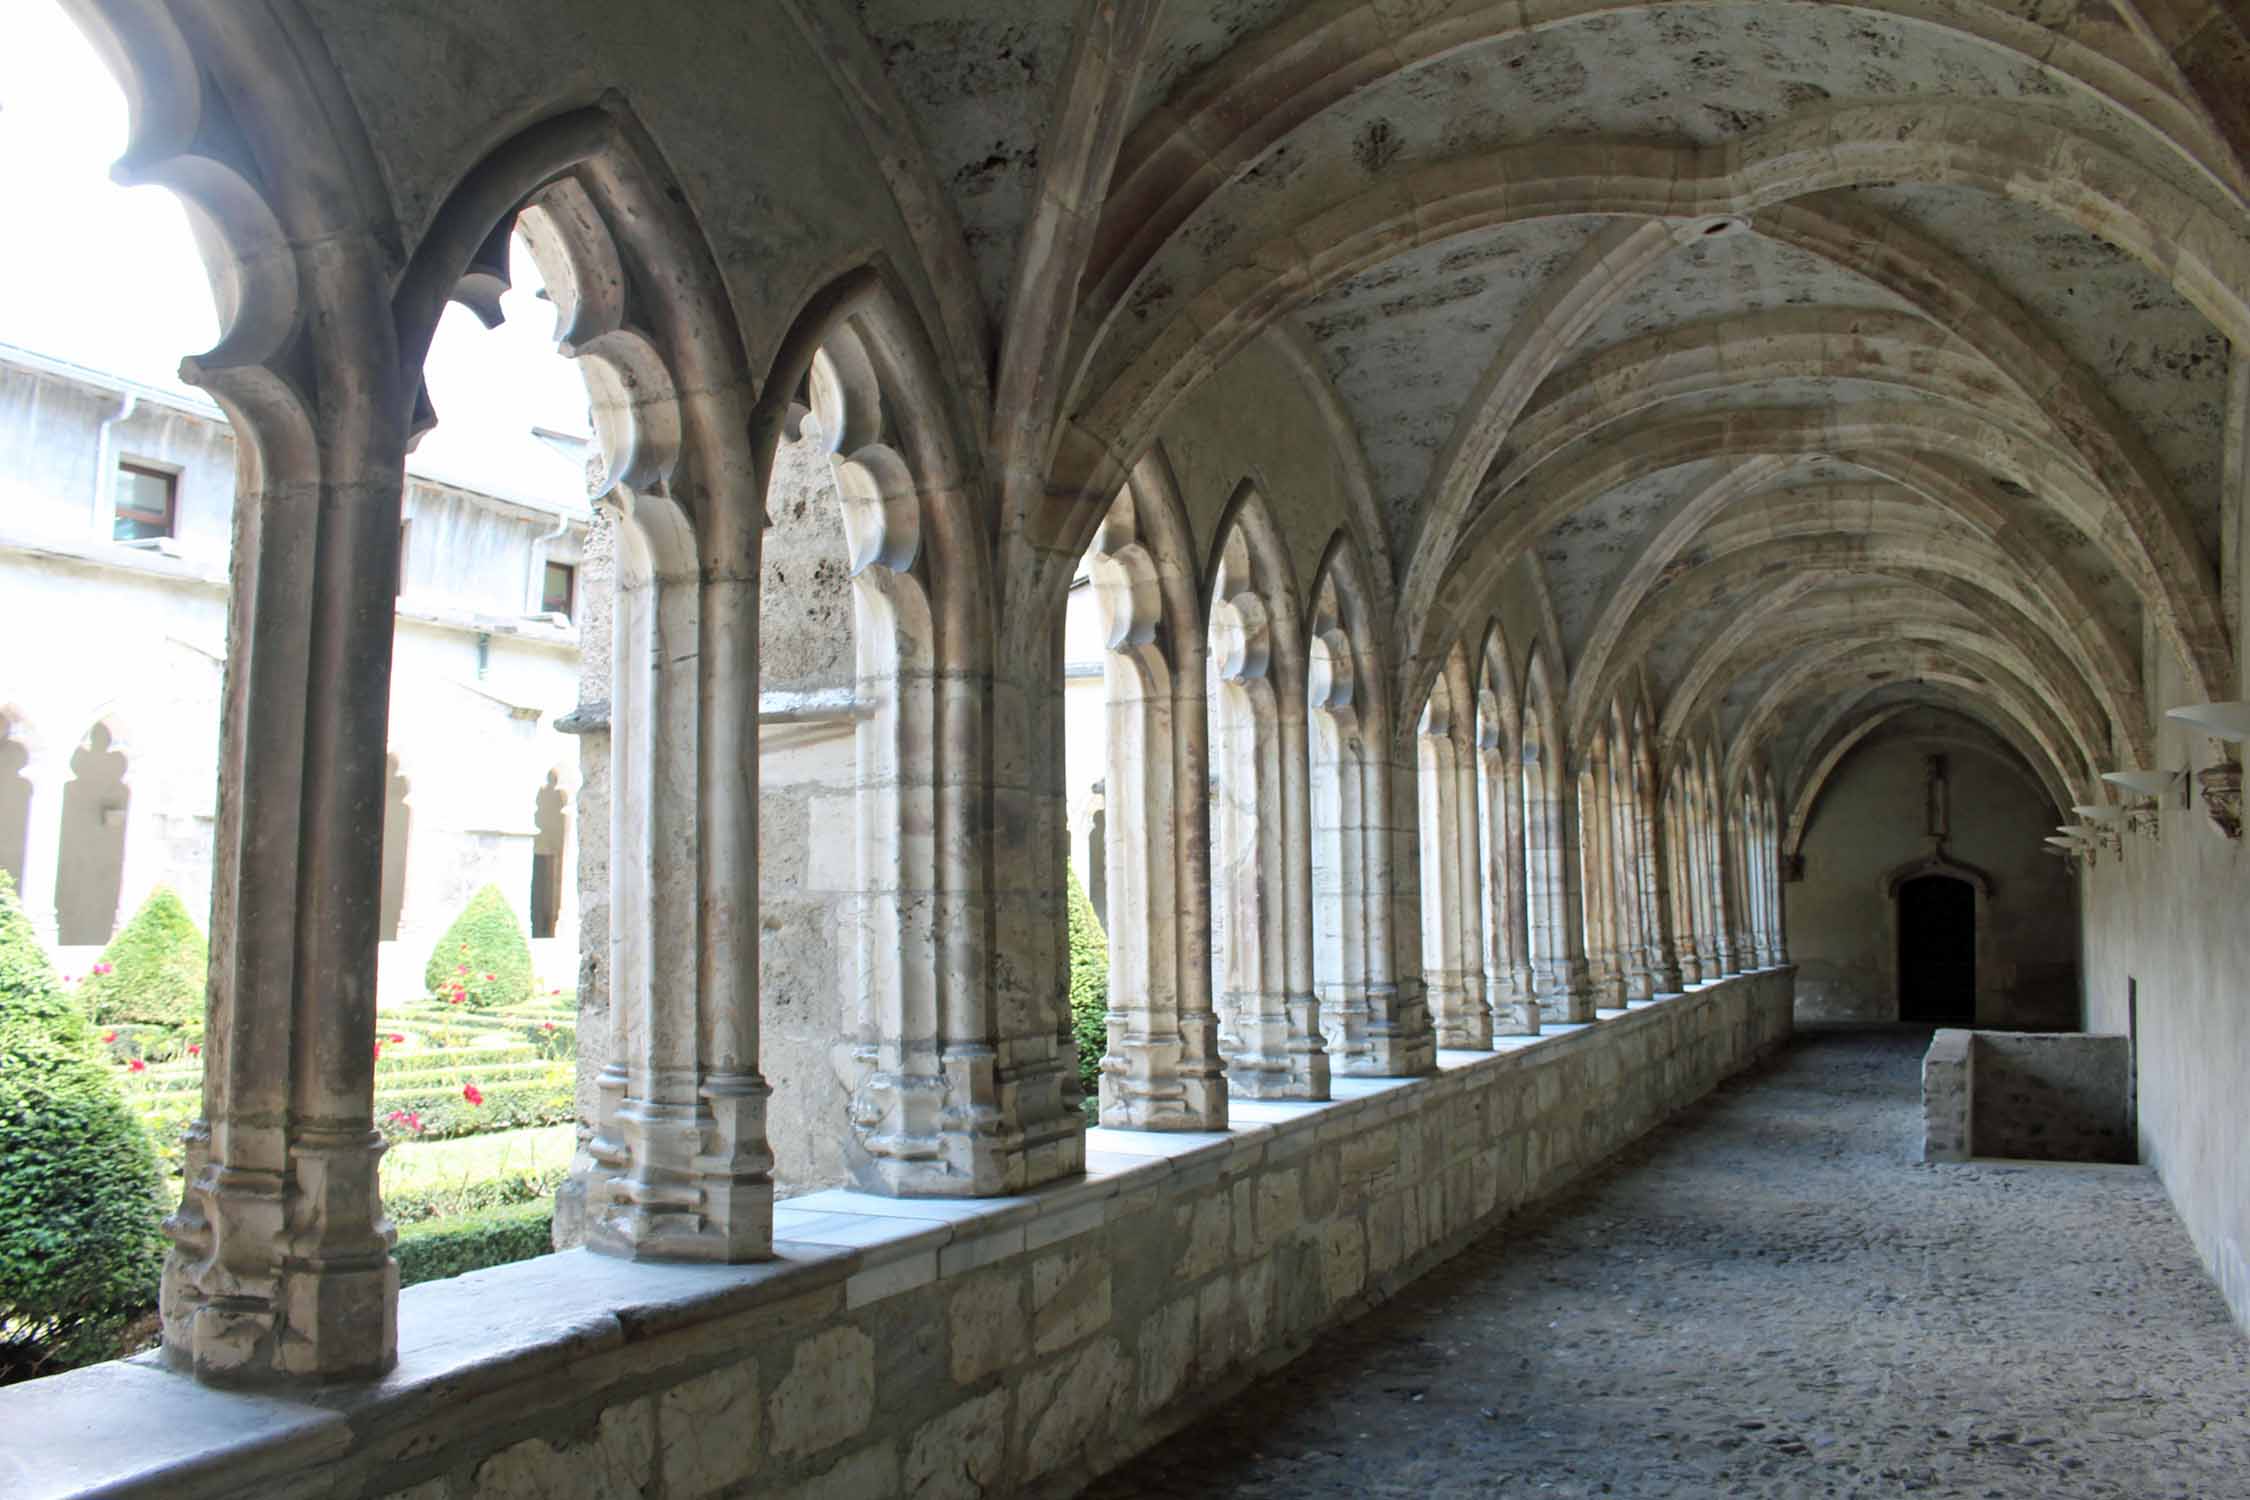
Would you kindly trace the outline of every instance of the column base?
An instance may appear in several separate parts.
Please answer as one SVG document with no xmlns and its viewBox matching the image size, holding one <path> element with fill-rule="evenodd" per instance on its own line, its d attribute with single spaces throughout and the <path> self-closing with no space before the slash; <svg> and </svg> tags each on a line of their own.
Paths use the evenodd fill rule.
<svg viewBox="0 0 2250 1500">
<path fill-rule="evenodd" d="M 396 1233 L 376 1211 L 375 1174 L 384 1143 L 373 1131 L 292 1148 L 293 1181 L 276 1172 L 226 1167 L 208 1162 L 209 1132 L 199 1124 L 189 1132 L 187 1192 L 163 1229 L 173 1243 L 161 1274 L 159 1306 L 166 1362 L 208 1383 L 236 1386 L 375 1378 L 396 1366 L 398 1270 L 389 1252 Z"/>
<path fill-rule="evenodd" d="M 772 1157 L 765 1147 L 765 1118 L 770 1089 L 756 1074 L 719 1074 L 702 1082 L 695 1103 L 654 1103 L 626 1097 L 600 1126 L 572 1166 L 572 1179 L 558 1195 L 557 1232 L 579 1234 L 586 1249 L 620 1258 L 744 1264 L 772 1258 Z M 605 1105 L 613 1081 L 604 1074 Z"/>
<path fill-rule="evenodd" d="M 1003 1074 L 996 1048 L 953 1045 L 937 1058 L 937 1072 L 912 1072 L 864 1046 L 838 1062 L 851 1090 L 852 1137 L 846 1155 L 856 1189 L 894 1197 L 990 1197 L 1016 1193 L 1084 1171 L 1084 1118 L 1079 1108 L 1066 1106 L 1060 1051 L 1055 1039 L 1047 1038 L 1038 1054 Z M 1011 1099 L 1013 1122 L 989 1100 Z"/>
</svg>

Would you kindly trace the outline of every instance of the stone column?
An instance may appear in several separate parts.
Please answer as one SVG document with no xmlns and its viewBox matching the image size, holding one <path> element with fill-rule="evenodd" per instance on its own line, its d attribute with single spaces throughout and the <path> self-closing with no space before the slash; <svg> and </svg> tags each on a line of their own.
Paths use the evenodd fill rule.
<svg viewBox="0 0 2250 1500">
<path fill-rule="evenodd" d="M 339 241 L 305 257 L 317 266 L 323 327 L 318 413 L 303 410 L 260 372 L 187 370 L 251 417 L 245 439 L 260 444 L 259 489 L 237 496 L 214 861 L 211 999 L 204 1046 L 203 1114 L 186 1132 L 184 1201 L 164 1227 L 173 1244 L 163 1272 L 161 1307 L 167 1357 L 208 1380 L 369 1378 L 395 1363 L 397 1276 L 376 1179 L 384 1142 L 372 1125 L 375 990 L 388 710 L 407 402 L 400 394 L 385 269 L 374 247 Z M 310 445 L 259 442 L 264 431 L 309 437 Z"/>
<path fill-rule="evenodd" d="M 60 939 L 57 895 L 64 789 L 71 777 L 70 760 L 75 743 L 51 749 L 27 761 L 22 773 L 30 787 L 23 878 L 18 896 L 41 942 L 51 951 Z"/>
<path fill-rule="evenodd" d="M 770 1256 L 773 1190 L 764 1121 L 769 1090 L 757 1070 L 756 728 L 758 535 L 738 504 L 713 505 L 714 523 L 699 537 L 666 498 L 622 492 L 613 596 L 610 1029 L 595 1124 L 559 1210 L 592 1250 L 625 1257 L 741 1262 Z"/>
<path fill-rule="evenodd" d="M 1665 799 L 1667 864 L 1671 887 L 1676 957 L 1683 987 L 1702 983 L 1705 979 L 1696 931 L 1698 919 L 1694 857 L 1694 835 L 1688 800 L 1675 772 L 1674 784 Z"/>
<path fill-rule="evenodd" d="M 1479 750 L 1478 817 L 1482 866 L 1483 932 L 1486 994 L 1494 1035 L 1538 1035 L 1540 1019 L 1537 1003 L 1532 997 L 1526 949 L 1520 759 L 1496 745 Z"/>
<path fill-rule="evenodd" d="M 1625 915 L 1620 954 L 1625 996 L 1628 1000 L 1647 1000 L 1657 992 L 1652 962 L 1652 915 L 1649 904 L 1647 822 L 1643 815 L 1637 775 L 1638 755 L 1624 742 L 1613 765 L 1613 825 L 1620 856 L 1617 876 L 1619 899 Z"/>
<path fill-rule="evenodd" d="M 1418 913 L 1419 826 L 1412 733 L 1395 733 L 1378 717 L 1365 724 L 1361 806 L 1365 809 L 1363 885 L 1356 895 L 1363 915 L 1368 1026 L 1366 1052 L 1349 1071 L 1376 1076 L 1423 1076 L 1436 1070 L 1436 1034 L 1421 970 Z M 1361 656 L 1361 673 L 1371 677 L 1379 668 L 1370 653 Z"/>
<path fill-rule="evenodd" d="M 1657 783 L 1650 750 L 1644 745 L 1635 764 L 1636 802 L 1642 851 L 1641 872 L 1644 905 L 1649 915 L 1648 956 L 1652 990 L 1658 994 L 1680 993 L 1684 987 L 1674 918 L 1668 833 L 1656 789 Z"/>
</svg>

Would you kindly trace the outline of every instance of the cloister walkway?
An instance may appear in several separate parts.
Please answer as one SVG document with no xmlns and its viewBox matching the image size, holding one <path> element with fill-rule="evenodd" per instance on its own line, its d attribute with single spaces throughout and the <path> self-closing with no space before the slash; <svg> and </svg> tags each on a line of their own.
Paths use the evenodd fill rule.
<svg viewBox="0 0 2250 1500">
<path fill-rule="evenodd" d="M 1519 1220 L 1089 1492 L 1106 1500 L 1143 1496 L 1867 1496 L 2250 1497 L 2250 1356 L 2151 1171 L 2145 1168 L 1920 1164 L 1919 1068 L 1927 1032 L 1817 1031 L 1653 1135 L 1555 1203 Z"/>
</svg>

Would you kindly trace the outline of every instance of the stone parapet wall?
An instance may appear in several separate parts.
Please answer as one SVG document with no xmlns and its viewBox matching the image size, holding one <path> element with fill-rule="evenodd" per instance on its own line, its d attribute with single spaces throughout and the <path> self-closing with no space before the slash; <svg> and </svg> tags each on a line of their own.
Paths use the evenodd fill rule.
<svg viewBox="0 0 2250 1500">
<path fill-rule="evenodd" d="M 788 1201 L 776 1213 L 780 1261 L 736 1268 L 632 1263 L 575 1251 L 411 1289 L 401 1299 L 398 1370 L 384 1380 L 291 1399 L 217 1392 L 144 1360 L 95 1367 L 0 1393 L 0 1427 L 52 1435 L 0 1457 L 0 1492 L 20 1500 L 73 1495 L 431 1500 L 636 1495 L 671 1500 L 726 1493 L 851 1497 L 1061 1493 L 1208 1409 L 1211 1398 L 1292 1357 L 1316 1336 L 1393 1293 L 1531 1201 L 1555 1190 L 1785 1039 L 1791 1025 L 1793 970 L 1783 967 L 1732 978 L 1478 1053 L 1443 1052 L 1434 1078 L 1336 1080 L 1332 1103 L 1233 1102 L 1229 1133 L 1089 1132 L 1087 1175 L 1006 1200 L 904 1200 L 834 1190 Z"/>
<path fill-rule="evenodd" d="M 2124 1163 L 2136 1161 L 2131 1080 L 2131 1043 L 2125 1035 L 1937 1031 L 1924 1065 L 1925 1161 L 1962 1161 L 1973 1157 Z"/>
</svg>

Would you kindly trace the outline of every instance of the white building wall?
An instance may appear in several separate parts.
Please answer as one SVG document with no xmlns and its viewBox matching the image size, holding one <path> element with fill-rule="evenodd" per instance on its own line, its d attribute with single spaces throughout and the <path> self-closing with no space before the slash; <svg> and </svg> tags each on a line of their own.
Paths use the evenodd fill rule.
<svg viewBox="0 0 2250 1500">
<path fill-rule="evenodd" d="M 0 350 L 0 643 L 0 732 L 24 748 L 31 803 L 19 882 L 35 926 L 54 945 L 57 869 L 82 856 L 57 823 L 73 755 L 100 723 L 127 759 L 123 871 L 113 929 L 159 884 L 171 884 L 199 917 L 208 914 L 235 457 L 233 438 L 215 409 Z M 551 772 L 565 795 L 565 866 L 555 938 L 534 943 L 535 972 L 553 987 L 575 982 L 578 883 L 567 873 L 576 836 L 577 742 L 552 728 L 576 704 L 580 640 L 568 621 L 535 616 L 544 561 L 577 562 L 584 539 L 584 511 L 566 487 L 554 509 L 412 479 L 405 506 L 407 546 L 391 695 L 390 745 L 412 785 L 406 897 L 398 941 L 382 945 L 378 983 L 386 997 L 416 995 L 431 947 L 479 885 L 497 883 L 529 924 L 536 800 Z M 177 471 L 175 538 L 156 546 L 113 542 L 108 477 L 127 458 Z M 64 973 L 84 973 L 99 945 L 56 948 Z M 555 470 L 566 486 L 575 476 L 559 454 Z"/>
</svg>

